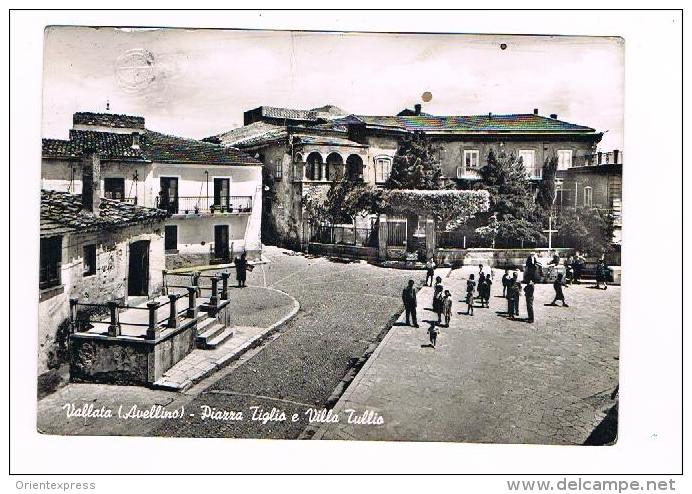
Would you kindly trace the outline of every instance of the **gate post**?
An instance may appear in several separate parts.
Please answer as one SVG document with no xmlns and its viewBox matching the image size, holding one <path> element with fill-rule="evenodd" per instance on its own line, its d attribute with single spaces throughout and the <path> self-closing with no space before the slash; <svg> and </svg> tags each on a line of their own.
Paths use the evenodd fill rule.
<svg viewBox="0 0 692 494">
<path fill-rule="evenodd" d="M 378 259 L 382 261 L 387 260 L 388 229 L 387 222 L 387 216 L 381 213 L 379 216 L 378 247 Z"/>
<path fill-rule="evenodd" d="M 435 222 L 434 218 L 430 216 L 426 216 L 425 228 L 426 250 L 426 260 L 434 257 L 435 250 L 436 246 L 436 241 Z"/>
<path fill-rule="evenodd" d="M 121 332 L 121 327 L 119 322 L 118 303 L 115 301 L 109 301 L 105 304 L 108 306 L 110 314 L 110 323 L 108 327 L 108 336 L 115 337 L 120 336 Z"/>
</svg>

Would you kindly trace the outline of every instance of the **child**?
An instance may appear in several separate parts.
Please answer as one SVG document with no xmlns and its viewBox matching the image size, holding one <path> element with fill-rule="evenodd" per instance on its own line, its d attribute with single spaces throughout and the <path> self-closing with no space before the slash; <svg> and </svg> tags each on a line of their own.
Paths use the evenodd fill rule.
<svg viewBox="0 0 692 494">
<path fill-rule="evenodd" d="M 445 290 L 444 293 L 443 306 L 443 310 L 445 321 L 445 327 L 449 327 L 450 322 L 451 318 L 452 306 L 452 299 L 451 294 L 449 290 Z"/>
<path fill-rule="evenodd" d="M 466 315 L 470 315 L 473 316 L 473 293 L 472 291 L 468 291 L 466 295 L 467 311 Z"/>
<path fill-rule="evenodd" d="M 565 302 L 565 298 L 563 292 L 563 288 L 568 286 L 563 280 L 563 274 L 559 273 L 556 280 L 553 285 L 555 292 L 555 297 L 553 301 L 549 305 L 555 306 L 557 301 L 560 300 L 563 307 L 569 307 L 569 305 Z"/>
<path fill-rule="evenodd" d="M 509 273 L 509 269 L 505 269 L 505 272 L 502 278 L 503 293 L 502 295 L 505 299 L 507 296 L 507 291 L 511 279 Z"/>
<path fill-rule="evenodd" d="M 467 281 L 467 293 L 470 293 L 472 297 L 476 287 L 476 284 L 474 274 L 470 274 L 469 279 Z"/>
<path fill-rule="evenodd" d="M 430 324 L 430 326 L 428 329 L 431 347 L 435 348 L 436 344 L 437 334 L 438 336 L 439 331 L 435 324 Z"/>
<path fill-rule="evenodd" d="M 433 257 L 429 258 L 425 265 L 426 269 L 426 283 L 425 281 L 426 287 L 428 284 L 428 280 L 429 282 L 429 286 L 433 286 L 434 272 L 436 265 L 433 258 L 431 258 Z"/>
</svg>

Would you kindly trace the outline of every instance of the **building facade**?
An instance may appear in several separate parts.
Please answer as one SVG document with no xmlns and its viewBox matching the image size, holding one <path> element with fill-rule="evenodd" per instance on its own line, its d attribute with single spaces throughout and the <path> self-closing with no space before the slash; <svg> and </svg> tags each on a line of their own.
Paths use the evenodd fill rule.
<svg viewBox="0 0 692 494">
<path fill-rule="evenodd" d="M 423 113 L 419 104 L 412 110 L 407 109 L 394 116 L 369 116 L 348 114 L 332 105 L 312 110 L 298 110 L 270 107 L 261 107 L 245 112 L 245 126 L 211 137 L 206 140 L 247 151 L 262 161 L 265 168 L 264 178 L 267 189 L 264 221 L 265 231 L 273 237 L 266 240 L 296 248 L 305 246 L 310 240 L 303 209 L 303 198 L 317 189 L 329 188 L 334 181 L 344 177 L 383 187 L 390 175 L 394 156 L 403 137 L 414 132 L 423 132 L 437 145 L 444 180 L 459 189 L 470 189 L 481 178 L 479 171 L 486 163 L 490 151 L 512 153 L 521 158 L 530 179 L 537 184 L 541 179 L 544 164 L 551 156 L 557 156 L 559 173 L 575 168 L 588 166 L 603 135 L 592 128 L 559 120 L 557 115 L 541 116 L 537 109 L 528 114 L 457 116 L 436 116 Z M 423 222 L 412 226 L 410 218 L 400 220 L 408 224 L 407 229 L 424 230 Z"/>
<path fill-rule="evenodd" d="M 129 297 L 149 298 L 161 293 L 165 265 L 164 242 L 164 226 L 168 213 L 162 209 L 147 208 L 112 199 L 102 199 L 98 186 L 99 179 L 98 160 L 92 153 L 84 158 L 83 169 L 85 185 L 81 194 L 45 190 L 41 191 L 38 373 L 42 374 L 66 361 L 69 332 L 70 298 L 77 298 L 89 304 L 103 304 L 114 301 L 126 302 Z"/>
<path fill-rule="evenodd" d="M 227 262 L 240 253 L 245 251 L 251 259 L 261 253 L 262 181 L 261 162 L 236 149 L 159 133 L 146 129 L 144 117 L 101 113 L 75 113 L 68 139 L 43 139 L 42 160 L 42 189 L 80 194 L 82 189 L 82 164 L 85 153 L 93 153 L 100 162 L 101 176 L 99 187 L 103 198 L 163 210 L 169 213 L 164 232 L 167 267 Z"/>
</svg>

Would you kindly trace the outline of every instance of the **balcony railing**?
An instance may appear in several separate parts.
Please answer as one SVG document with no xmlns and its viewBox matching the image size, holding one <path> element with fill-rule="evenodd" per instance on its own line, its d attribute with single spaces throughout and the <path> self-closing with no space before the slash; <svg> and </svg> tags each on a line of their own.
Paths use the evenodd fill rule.
<svg viewBox="0 0 692 494">
<path fill-rule="evenodd" d="M 577 167 L 594 166 L 616 164 L 623 165 L 623 152 L 619 150 L 613 150 L 615 151 L 591 153 L 580 156 L 576 156 L 572 159 L 571 167 Z"/>
<path fill-rule="evenodd" d="M 167 211 L 172 214 L 231 214 L 250 213 L 252 210 L 252 196 L 180 196 L 175 198 L 165 199 L 160 196 L 156 200 L 156 207 Z"/>
</svg>

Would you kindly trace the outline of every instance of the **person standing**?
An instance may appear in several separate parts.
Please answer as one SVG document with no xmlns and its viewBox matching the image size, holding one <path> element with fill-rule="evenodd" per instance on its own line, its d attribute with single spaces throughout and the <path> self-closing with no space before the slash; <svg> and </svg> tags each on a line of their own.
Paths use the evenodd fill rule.
<svg viewBox="0 0 692 494">
<path fill-rule="evenodd" d="M 485 305 L 486 308 L 489 308 L 489 301 L 491 297 L 492 280 L 490 276 L 486 276 L 485 283 L 484 297 Z"/>
<path fill-rule="evenodd" d="M 535 253 L 531 253 L 528 257 L 525 264 L 525 272 L 524 281 L 528 282 L 529 280 L 536 281 L 536 276 L 538 267 L 538 263 L 537 258 Z"/>
<path fill-rule="evenodd" d="M 416 313 L 417 307 L 417 298 L 416 291 L 414 285 L 415 284 L 414 280 L 409 280 L 407 287 L 403 289 L 402 295 L 402 299 L 404 304 L 406 317 L 406 325 L 411 325 L 410 322 L 412 319 L 413 323 L 413 327 L 417 328 L 418 326 Z"/>
<path fill-rule="evenodd" d="M 507 299 L 507 293 L 511 278 L 509 274 L 509 270 L 505 268 L 505 272 L 502 278 L 502 282 L 503 290 L 502 296 Z"/>
<path fill-rule="evenodd" d="M 566 274 L 565 279 L 566 283 L 570 284 L 573 282 L 574 278 L 574 260 L 573 256 L 570 256 L 566 259 L 565 264 L 565 270 Z"/>
<path fill-rule="evenodd" d="M 535 287 L 534 282 L 530 280 L 524 288 L 524 292 L 525 296 L 527 312 L 527 323 L 534 323 L 534 310 L 533 306 L 534 300 L 534 291 Z"/>
<path fill-rule="evenodd" d="M 555 306 L 557 301 L 560 300 L 563 307 L 570 307 L 565 301 L 565 299 L 563 291 L 563 287 L 569 286 L 563 281 L 563 277 L 562 273 L 559 273 L 556 280 L 553 285 L 555 292 L 555 297 L 553 301 L 549 305 Z"/>
<path fill-rule="evenodd" d="M 445 327 L 449 327 L 450 322 L 451 318 L 452 308 L 452 299 L 451 294 L 449 290 L 445 290 L 444 294 L 443 305 L 443 311 L 445 322 Z"/>
<path fill-rule="evenodd" d="M 507 282 L 507 289 L 506 293 L 507 305 L 507 311 L 509 319 L 514 319 L 515 309 L 515 283 L 514 278 L 509 278 Z"/>
<path fill-rule="evenodd" d="M 605 257 L 603 254 L 599 259 L 597 263 L 596 272 L 596 288 L 601 288 L 601 282 L 603 285 L 603 290 L 607 289 L 607 283 L 608 269 L 607 265 L 605 261 Z"/>
<path fill-rule="evenodd" d="M 442 320 L 442 316 L 444 305 L 444 296 L 442 283 L 435 286 L 435 292 L 433 300 L 433 311 L 437 314 L 438 318 L 437 324 L 441 324 Z"/>
<path fill-rule="evenodd" d="M 477 294 L 478 294 L 476 298 L 481 300 L 482 303 L 485 289 L 486 278 L 485 274 L 481 272 L 479 276 L 477 288 Z"/>
<path fill-rule="evenodd" d="M 246 253 L 243 253 L 240 258 L 236 257 L 234 262 L 236 270 L 236 278 L 238 283 L 238 287 L 241 288 L 246 286 L 246 276 L 248 268 L 248 263 L 246 257 Z"/>
<path fill-rule="evenodd" d="M 433 258 L 431 256 L 427 261 L 425 266 L 426 270 L 426 278 L 425 285 L 428 286 L 432 286 L 433 285 L 434 275 L 434 271 L 436 267 L 436 265 Z M 428 279 L 429 281 L 429 285 L 428 284 Z"/>
<path fill-rule="evenodd" d="M 581 277 L 583 268 L 585 263 L 585 258 L 581 255 L 580 251 L 576 251 L 575 253 L 573 270 L 574 284 L 579 284 Z"/>
</svg>

